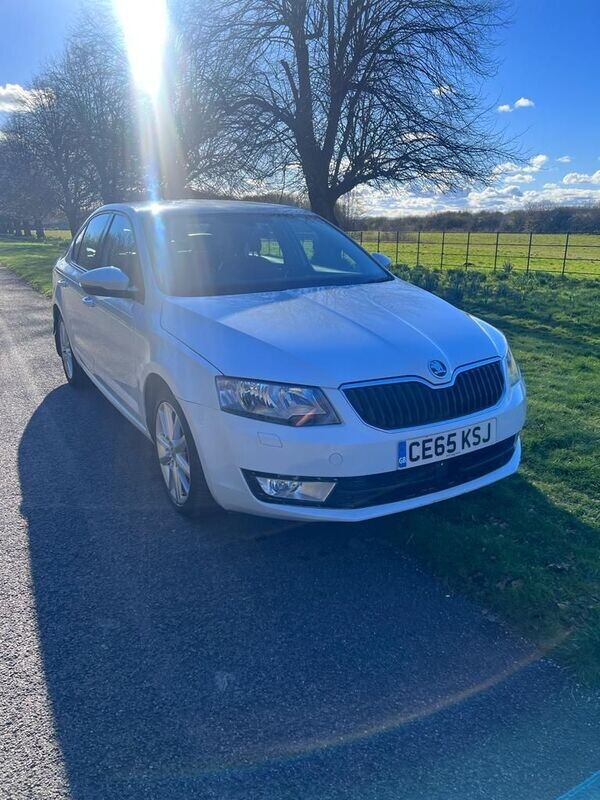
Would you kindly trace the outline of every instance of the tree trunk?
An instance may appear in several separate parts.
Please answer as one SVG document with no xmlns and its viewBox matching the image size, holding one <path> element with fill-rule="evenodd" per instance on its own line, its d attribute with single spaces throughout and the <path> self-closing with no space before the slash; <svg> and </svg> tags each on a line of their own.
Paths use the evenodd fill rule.
<svg viewBox="0 0 600 800">
<path fill-rule="evenodd" d="M 311 210 L 333 224 L 339 227 L 339 224 L 336 213 L 336 200 L 332 195 L 328 189 L 314 188 L 308 188 L 309 199 Z"/>
<path fill-rule="evenodd" d="M 73 237 L 75 236 L 80 226 L 80 220 L 81 212 L 70 204 L 63 208 L 65 215 L 67 218 L 71 235 Z"/>
<path fill-rule="evenodd" d="M 42 219 L 34 220 L 34 224 L 36 233 L 36 238 L 39 240 L 43 240 L 46 238 L 45 235 L 44 225 Z"/>
<path fill-rule="evenodd" d="M 111 185 L 105 186 L 101 188 L 100 194 L 103 205 L 113 204 L 121 201 L 121 198 L 117 197 L 115 191 Z"/>
<path fill-rule="evenodd" d="M 27 221 L 23 221 L 22 227 L 24 236 L 29 238 L 32 236 L 32 232 L 30 223 Z"/>
<path fill-rule="evenodd" d="M 338 222 L 335 209 L 336 199 L 333 195 L 330 189 L 326 173 L 318 176 L 314 175 L 309 175 L 305 173 L 305 175 L 311 210 L 337 226 Z"/>
</svg>

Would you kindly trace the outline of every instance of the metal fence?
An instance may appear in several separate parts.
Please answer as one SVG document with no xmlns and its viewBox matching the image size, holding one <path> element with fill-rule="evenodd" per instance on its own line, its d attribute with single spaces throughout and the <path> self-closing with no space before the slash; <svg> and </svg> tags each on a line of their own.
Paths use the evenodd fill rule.
<svg viewBox="0 0 600 800">
<path fill-rule="evenodd" d="M 542 271 L 563 275 L 575 275 L 600 277 L 600 234 L 556 234 L 456 232 L 422 232 L 370 231 L 349 231 L 350 235 L 369 251 L 382 252 L 389 256 L 395 264 L 422 265 L 430 268 L 451 269 L 473 269 L 493 271 L 500 270 Z"/>
</svg>

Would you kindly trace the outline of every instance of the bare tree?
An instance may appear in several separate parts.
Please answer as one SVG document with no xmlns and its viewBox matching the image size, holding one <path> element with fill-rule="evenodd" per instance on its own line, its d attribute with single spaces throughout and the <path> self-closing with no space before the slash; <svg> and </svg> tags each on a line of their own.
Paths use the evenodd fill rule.
<svg viewBox="0 0 600 800">
<path fill-rule="evenodd" d="M 57 209 L 59 204 L 55 184 L 47 170 L 41 169 L 27 136 L 23 136 L 22 120 L 16 114 L 1 135 L 0 142 L 0 215 L 13 220 L 13 229 L 22 231 L 24 235 L 31 235 L 32 224 L 39 239 L 44 237 L 44 219 Z"/>
<path fill-rule="evenodd" d="M 61 58 L 44 72 L 45 85 L 52 88 L 72 126 L 73 133 L 96 175 L 98 195 L 105 204 L 125 199 L 139 189 L 139 169 L 137 148 L 135 144 L 136 118 L 131 97 L 131 88 L 126 55 L 113 17 L 104 3 L 96 3 L 91 11 L 83 11 L 78 18 L 78 23 L 69 38 Z"/>
<path fill-rule="evenodd" d="M 40 77 L 34 85 L 34 90 L 27 101 L 25 110 L 12 120 L 12 138 L 20 140 L 30 153 L 39 175 L 51 181 L 56 191 L 57 205 L 67 218 L 71 232 L 75 233 L 89 209 L 98 202 L 95 174 L 83 148 L 77 130 L 73 125 L 67 106 L 63 101 L 60 93 L 49 87 L 46 78 Z"/>
<path fill-rule="evenodd" d="M 334 221 L 337 199 L 363 184 L 388 188 L 398 184 L 450 190 L 487 181 L 494 164 L 507 157 L 506 148 L 490 127 L 480 96 L 480 82 L 494 69 L 489 50 L 496 27 L 501 24 L 501 7 L 496 0 L 180 0 L 183 7 L 181 44 L 184 80 L 181 93 L 189 106 L 181 121 L 192 181 L 269 186 L 269 181 L 281 182 L 283 174 L 304 181 L 313 210 Z"/>
</svg>

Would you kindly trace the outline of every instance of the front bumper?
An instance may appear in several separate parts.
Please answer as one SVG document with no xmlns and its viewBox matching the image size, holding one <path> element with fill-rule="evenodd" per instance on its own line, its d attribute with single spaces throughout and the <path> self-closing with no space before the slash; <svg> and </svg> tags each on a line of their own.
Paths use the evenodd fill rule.
<svg viewBox="0 0 600 800">
<path fill-rule="evenodd" d="M 208 484 L 215 499 L 224 509 L 292 520 L 337 521 L 359 521 L 411 509 L 450 498 L 490 484 L 515 472 L 520 462 L 521 446 L 518 436 L 525 422 L 526 400 L 524 383 L 520 382 L 505 393 L 496 407 L 465 417 L 402 431 L 385 431 L 372 428 L 359 419 L 341 391 L 327 391 L 330 399 L 343 418 L 343 424 L 308 428 L 290 428 L 235 416 L 216 409 L 180 400 L 194 435 Z M 404 486 L 407 482 L 398 473 L 414 478 L 417 467 L 397 471 L 398 442 L 403 439 L 430 435 L 490 419 L 496 418 L 497 459 L 490 458 L 485 468 L 462 469 L 458 462 L 466 458 L 463 466 L 468 467 L 469 457 L 461 456 L 446 460 L 441 468 L 432 463 L 416 489 Z M 248 477 L 254 473 L 337 479 L 339 484 L 331 495 L 331 501 L 322 505 L 302 505 L 270 502 L 251 492 Z M 478 463 L 484 461 L 487 448 L 479 451 Z"/>
</svg>

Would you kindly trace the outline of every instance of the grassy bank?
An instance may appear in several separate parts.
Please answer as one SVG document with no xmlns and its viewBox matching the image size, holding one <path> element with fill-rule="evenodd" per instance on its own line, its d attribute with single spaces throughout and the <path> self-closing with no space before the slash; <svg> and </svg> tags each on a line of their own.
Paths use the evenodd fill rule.
<svg viewBox="0 0 600 800">
<path fill-rule="evenodd" d="M 60 235 L 52 235 L 45 241 L 40 242 L 35 240 L 0 238 L 0 265 L 6 266 L 39 291 L 48 296 L 51 294 L 52 284 L 52 268 L 57 259 L 67 248 L 70 240 Z M 67 232 L 51 232 L 58 234 L 64 234 Z"/>
<path fill-rule="evenodd" d="M 581 679 L 600 684 L 600 403 L 600 282 L 562 279 L 539 275 L 502 276 L 498 281 L 484 275 L 401 269 L 401 273 L 503 329 L 525 374 L 529 392 L 529 416 L 524 436 L 523 464 L 518 475 L 489 488 L 391 521 L 407 548 L 447 582 L 448 588 L 471 596 L 537 642 L 550 648 L 553 655 L 574 668 Z"/>
<path fill-rule="evenodd" d="M 519 474 L 494 486 L 442 504 L 380 521 L 379 525 L 402 541 L 404 547 L 445 581 L 451 591 L 469 595 L 572 667 L 581 678 L 600 685 L 600 382 L 600 280 L 560 279 L 540 273 L 528 275 L 501 270 L 496 274 L 400 267 L 397 273 L 499 326 L 507 335 L 525 374 L 529 390 L 530 412 L 524 439 L 523 464 Z M 51 266 L 67 243 L 57 238 L 45 243 L 0 240 L 0 260 L 42 292 L 49 293 Z"/>
</svg>

